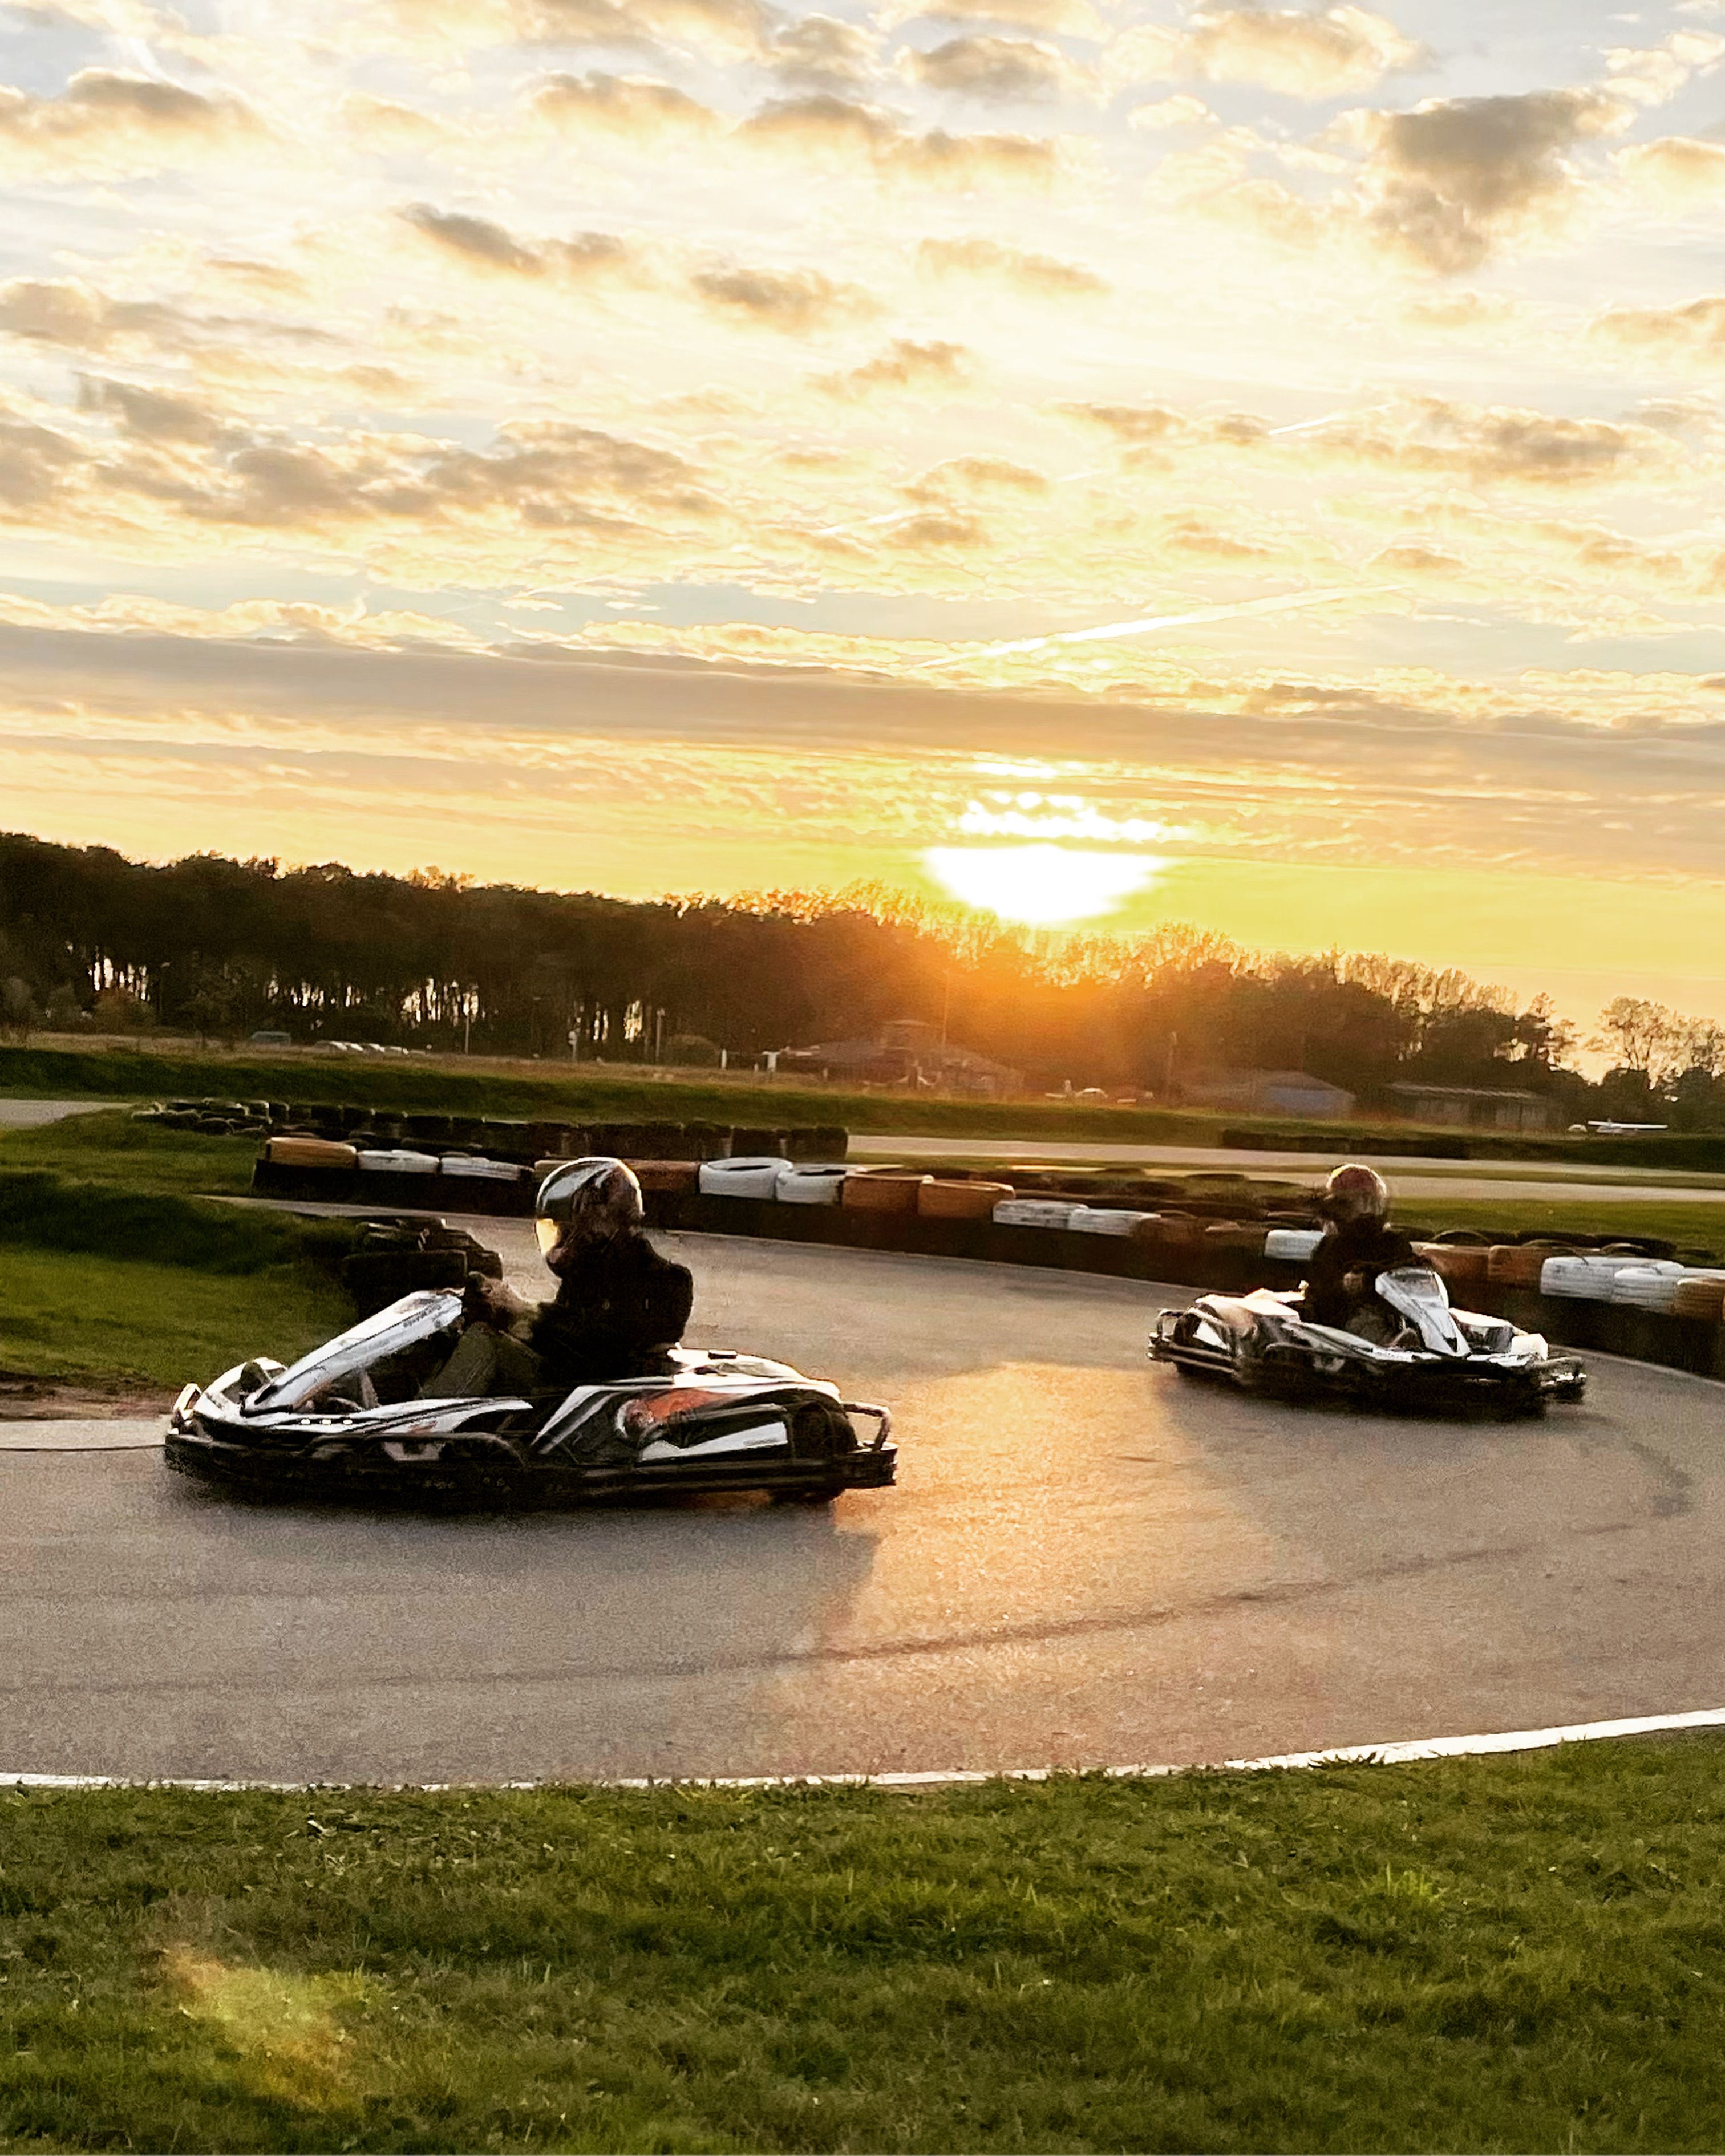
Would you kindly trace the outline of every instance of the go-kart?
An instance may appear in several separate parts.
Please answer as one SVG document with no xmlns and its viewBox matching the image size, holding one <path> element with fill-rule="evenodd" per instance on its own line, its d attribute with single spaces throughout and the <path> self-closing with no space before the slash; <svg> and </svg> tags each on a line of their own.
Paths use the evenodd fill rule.
<svg viewBox="0 0 1725 2156">
<path fill-rule="evenodd" d="M 1314 1321 L 1304 1315 L 1301 1293 L 1256 1290 L 1240 1298 L 1219 1294 L 1202 1296 L 1188 1308 L 1161 1311 L 1148 1345 L 1151 1360 L 1172 1363 L 1184 1374 L 1219 1376 L 1248 1391 L 1295 1398 L 1344 1397 L 1389 1407 L 1433 1409 L 1473 1403 L 1506 1414 L 1540 1414 L 1549 1402 L 1578 1402 L 1585 1392 L 1585 1372 L 1573 1358 L 1552 1355 L 1546 1339 L 1499 1317 L 1452 1308 L 1441 1276 L 1427 1266 L 1404 1266 L 1377 1274 L 1368 1322 L 1374 1336 Z"/>
<path fill-rule="evenodd" d="M 461 1292 L 425 1291 L 408 1294 L 290 1366 L 258 1358 L 179 1394 L 165 1445 L 167 1466 L 184 1474 L 242 1490 L 360 1500 L 508 1505 L 567 1504 L 668 1492 L 769 1491 L 790 1502 L 825 1502 L 845 1489 L 883 1487 L 895 1481 L 896 1452 L 886 1408 L 840 1399 L 837 1388 L 764 1358 L 725 1352 L 671 1351 L 668 1374 L 580 1385 L 549 1397 L 426 1398 L 419 1389 L 443 1363 L 463 1322 Z M 875 1424 L 868 1442 L 858 1435 L 853 1416 Z"/>
</svg>

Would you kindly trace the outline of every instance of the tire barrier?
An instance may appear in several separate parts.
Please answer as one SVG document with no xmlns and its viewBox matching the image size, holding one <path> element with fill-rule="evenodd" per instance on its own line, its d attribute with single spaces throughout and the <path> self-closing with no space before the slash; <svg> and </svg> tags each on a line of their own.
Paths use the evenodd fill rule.
<svg viewBox="0 0 1725 2156">
<path fill-rule="evenodd" d="M 1185 1204 L 1156 1211 L 1088 1202 L 1111 1186 L 1096 1183 L 1086 1195 L 1057 1192 L 1055 1170 L 1018 1171 L 1011 1184 L 973 1174 L 849 1169 L 834 1162 L 798 1163 L 765 1152 L 751 1157 L 636 1160 L 651 1223 L 668 1229 L 759 1236 L 1076 1270 L 1228 1290 L 1297 1286 L 1320 1235 L 1309 1214 L 1271 1213 L 1254 1219 L 1227 1217 L 1224 1208 L 1246 1212 L 1253 1192 L 1236 1177 L 1187 1178 Z M 1574 1237 L 1568 1248 L 1537 1233 L 1516 1240 L 1475 1230 L 1453 1230 L 1414 1243 L 1470 1308 L 1506 1317 L 1563 1347 L 1598 1349 L 1725 1378 L 1725 1265 L 1699 1252 L 1686 1265 L 1657 1239 Z M 266 1142 L 253 1178 L 259 1195 L 367 1202 L 381 1198 L 432 1210 L 529 1214 L 546 1156 L 530 1167 L 450 1152 L 439 1158 L 403 1147 L 371 1148 L 373 1167 L 352 1142 L 294 1136 Z"/>
<path fill-rule="evenodd" d="M 1011 1199 L 1014 1194 L 1010 1184 L 990 1182 L 966 1182 L 935 1178 L 922 1182 L 916 1190 L 915 1206 L 917 1214 L 927 1218 L 974 1219 L 992 1218 L 997 1204 Z"/>
<path fill-rule="evenodd" d="M 372 1315 L 408 1293 L 424 1289 L 459 1289 L 472 1278 L 501 1278 L 501 1257 L 465 1232 L 440 1221 L 382 1220 L 369 1224 L 358 1249 L 341 1262 L 340 1276 L 361 1317 Z"/>
<path fill-rule="evenodd" d="M 849 1129 L 839 1125 L 805 1125 L 779 1130 L 737 1128 L 707 1122 L 572 1123 L 426 1114 L 395 1114 L 379 1109 L 324 1103 L 211 1099 L 157 1101 L 134 1112 L 133 1121 L 213 1135 L 256 1135 L 276 1146 L 287 1140 L 345 1144 L 366 1151 L 408 1151 L 441 1158 L 449 1153 L 529 1168 L 539 1161 L 608 1153 L 634 1161 L 706 1161 L 744 1156 L 809 1163 L 842 1161 L 848 1149 Z M 281 1165 L 320 1165 L 314 1157 L 272 1152 L 270 1157 Z"/>
<path fill-rule="evenodd" d="M 788 1165 L 780 1171 L 774 1189 L 775 1201 L 783 1204 L 822 1206 L 838 1206 L 849 1170 L 837 1165 L 813 1165 L 806 1167 Z"/>
<path fill-rule="evenodd" d="M 539 1180 L 559 1161 L 594 1152 L 613 1152 L 634 1163 L 644 1187 L 677 1194 L 694 1188 L 697 1175 L 709 1166 L 753 1167 L 765 1172 L 750 1195 L 771 1195 L 771 1178 L 807 1162 L 822 1176 L 837 1176 L 850 1139 L 844 1126 L 815 1126 L 765 1134 L 709 1124 L 569 1125 L 443 1116 L 388 1116 L 369 1111 L 303 1103 L 272 1103 L 270 1122 L 248 1126 L 265 1137 L 252 1181 L 259 1196 L 507 1215 L 530 1214 Z M 141 1111 L 136 1119 L 177 1129 L 179 1110 L 162 1106 Z M 737 1137 L 766 1137 L 773 1142 L 737 1158 Z"/>
<path fill-rule="evenodd" d="M 692 1194 L 680 1199 L 649 1199 L 649 1224 L 672 1231 L 706 1232 L 1066 1270 L 1231 1292 L 1299 1286 L 1310 1254 L 1291 1255 L 1278 1229 L 1216 1237 L 1179 1232 L 1198 1224 L 1151 1215 L 1129 1235 L 1097 1234 L 1074 1222 L 1080 1207 L 1042 1199 L 999 1201 L 988 1219 L 960 1219 L 855 1205 L 814 1207 Z M 1656 1275 L 1671 1296 L 1667 1305 L 1543 1292 L 1539 1286 L 1492 1281 L 1485 1276 L 1490 1245 L 1433 1245 L 1440 1252 L 1473 1249 L 1479 1267 L 1458 1301 L 1545 1335 L 1555 1347 L 1603 1352 L 1725 1380 L 1725 1268 L 1671 1267 Z M 852 1177 L 845 1186 L 847 1201 L 856 1185 L 885 1178 Z M 1562 1261 L 1544 1256 L 1544 1270 Z"/>
<path fill-rule="evenodd" d="M 773 1200 L 784 1163 L 782 1157 L 759 1157 L 724 1159 L 702 1164 L 698 1172 L 698 1189 L 702 1194 L 722 1198 Z"/>
<path fill-rule="evenodd" d="M 917 1215 L 922 1187 L 935 1178 L 918 1174 L 869 1172 L 847 1176 L 840 1191 L 839 1210 L 880 1215 Z"/>
</svg>

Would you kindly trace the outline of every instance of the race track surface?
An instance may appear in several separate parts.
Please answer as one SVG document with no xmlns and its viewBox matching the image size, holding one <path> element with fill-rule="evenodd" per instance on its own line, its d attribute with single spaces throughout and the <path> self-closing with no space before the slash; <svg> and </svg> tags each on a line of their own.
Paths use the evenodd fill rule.
<svg viewBox="0 0 1725 2156">
<path fill-rule="evenodd" d="M 1393 1420 L 1258 1404 L 1146 1367 L 1142 1342 L 1153 1309 L 1186 1294 L 1076 1276 L 692 1235 L 670 1239 L 698 1275 L 695 1339 L 773 1353 L 896 1407 L 902 1451 L 898 1488 L 844 1496 L 829 1514 L 733 1502 L 519 1518 L 384 1517 L 240 1505 L 169 1477 L 155 1452 L 0 1453 L 0 1770 L 362 1780 L 814 1773 L 1191 1761 L 1708 1707 L 1725 1692 L 1725 1388 L 1596 1358 L 1587 1406 L 1520 1425 Z M 522 1224 L 495 1223 L 518 1281 L 532 1278 Z"/>
</svg>

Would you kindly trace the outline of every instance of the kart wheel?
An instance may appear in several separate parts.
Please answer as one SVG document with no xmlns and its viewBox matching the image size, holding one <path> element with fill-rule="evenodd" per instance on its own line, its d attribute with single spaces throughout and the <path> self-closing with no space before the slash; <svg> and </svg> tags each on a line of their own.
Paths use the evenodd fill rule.
<svg viewBox="0 0 1725 2156">
<path fill-rule="evenodd" d="M 810 1404 L 798 1409 L 790 1420 L 790 1434 L 793 1455 L 798 1460 L 829 1460 L 857 1450 L 857 1435 L 848 1418 L 836 1409 Z"/>
<path fill-rule="evenodd" d="M 841 1492 L 844 1485 L 833 1481 L 802 1488 L 776 1491 L 773 1496 L 774 1504 L 808 1508 L 819 1508 L 830 1505 Z"/>
</svg>

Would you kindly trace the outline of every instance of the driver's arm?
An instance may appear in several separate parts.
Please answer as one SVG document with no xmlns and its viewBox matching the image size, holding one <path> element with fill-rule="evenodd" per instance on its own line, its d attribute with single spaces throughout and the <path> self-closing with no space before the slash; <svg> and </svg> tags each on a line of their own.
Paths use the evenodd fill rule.
<svg viewBox="0 0 1725 2156">
<path fill-rule="evenodd" d="M 463 1316 L 467 1323 L 484 1322 L 504 1331 L 536 1312 L 538 1306 L 521 1297 L 504 1282 L 476 1274 L 470 1274 L 464 1295 Z"/>
</svg>

